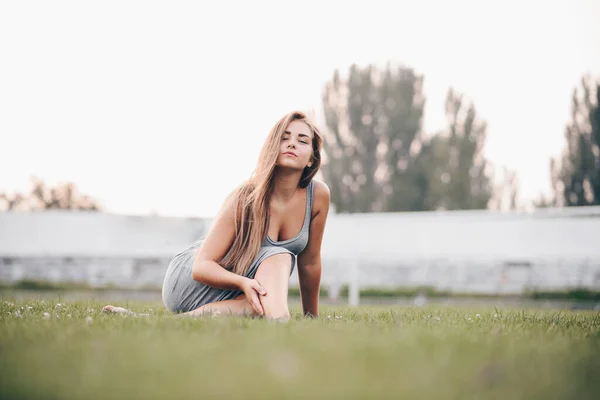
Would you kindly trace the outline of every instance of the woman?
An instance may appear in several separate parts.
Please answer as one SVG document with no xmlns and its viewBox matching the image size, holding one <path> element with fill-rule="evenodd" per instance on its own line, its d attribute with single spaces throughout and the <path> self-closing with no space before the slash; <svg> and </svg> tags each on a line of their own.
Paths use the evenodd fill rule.
<svg viewBox="0 0 600 400">
<path fill-rule="evenodd" d="M 171 312 L 190 316 L 228 314 L 262 316 L 271 319 L 288 320 L 290 316 L 287 303 L 289 277 L 297 265 L 304 316 L 318 316 L 321 263 L 320 253 L 323 234 L 329 207 L 330 195 L 328 187 L 322 182 L 313 179 L 320 166 L 322 141 L 319 130 L 303 112 L 294 111 L 281 118 L 271 130 L 261 151 L 256 170 L 252 177 L 228 196 L 212 225 L 206 237 L 175 256 L 168 267 L 162 289 L 163 302 Z M 124 308 L 107 305 L 104 312 L 132 313 Z"/>
</svg>

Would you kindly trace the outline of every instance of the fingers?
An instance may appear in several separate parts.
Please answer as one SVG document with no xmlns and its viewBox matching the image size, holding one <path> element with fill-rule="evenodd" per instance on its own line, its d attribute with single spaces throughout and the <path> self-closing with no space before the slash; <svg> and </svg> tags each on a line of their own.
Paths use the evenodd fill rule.
<svg viewBox="0 0 600 400">
<path fill-rule="evenodd" d="M 256 286 L 254 288 L 259 294 L 264 296 L 265 295 L 267 294 L 266 289 L 265 289 L 257 282 Z"/>
<path fill-rule="evenodd" d="M 260 301 L 259 295 L 266 296 L 267 292 L 256 280 L 252 279 L 248 279 L 244 290 L 247 300 L 250 304 L 256 313 L 260 316 L 264 316 L 264 311 L 262 305 Z"/>
<path fill-rule="evenodd" d="M 258 315 L 263 316 L 264 312 L 258 296 L 256 293 L 252 293 L 250 298 L 249 301 L 251 305 L 258 314 Z"/>
<path fill-rule="evenodd" d="M 261 295 L 266 295 L 267 293 L 266 289 L 263 288 L 257 280 L 253 279 L 252 278 L 250 285 L 251 288 Z"/>
</svg>

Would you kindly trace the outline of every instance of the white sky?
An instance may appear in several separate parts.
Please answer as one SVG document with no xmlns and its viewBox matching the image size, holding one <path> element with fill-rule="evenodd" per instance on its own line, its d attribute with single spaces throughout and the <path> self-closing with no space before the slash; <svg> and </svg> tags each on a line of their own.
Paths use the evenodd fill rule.
<svg viewBox="0 0 600 400">
<path fill-rule="evenodd" d="M 488 2 L 484 1 L 282 1 L 262 2 L 81 1 L 0 1 L 0 191 L 28 191 L 32 174 L 51 183 L 73 180 L 81 191 L 98 199 L 108 212 L 131 214 L 156 213 L 177 216 L 214 216 L 226 194 L 252 173 L 261 144 L 273 123 L 286 112 L 296 108 L 321 114 L 321 89 L 336 67 L 345 71 L 352 62 L 361 64 L 393 62 L 405 64 L 424 74 L 427 102 L 425 128 L 428 132 L 443 128 L 444 97 L 450 85 L 470 97 L 489 126 L 486 154 L 499 169 L 504 166 L 518 170 L 523 202 L 528 202 L 542 192 L 549 193 L 549 158 L 558 155 L 564 143 L 564 125 L 569 119 L 571 90 L 585 72 L 600 73 L 600 1 L 589 0 Z"/>
</svg>

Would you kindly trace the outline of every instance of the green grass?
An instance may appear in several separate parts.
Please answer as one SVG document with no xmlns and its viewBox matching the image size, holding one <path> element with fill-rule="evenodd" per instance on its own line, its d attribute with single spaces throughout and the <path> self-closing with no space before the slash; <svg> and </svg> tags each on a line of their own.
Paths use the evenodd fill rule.
<svg viewBox="0 0 600 400">
<path fill-rule="evenodd" d="M 57 304 L 60 300 L 16 300 L 5 297 L 0 300 L 0 397 L 10 399 L 50 399 L 71 398 L 86 399 L 219 398 L 236 399 L 335 398 L 518 399 L 595 398 L 600 390 L 600 314 L 596 312 L 524 310 L 484 308 L 348 307 L 322 308 L 319 320 L 303 319 L 296 304 L 293 309 L 293 319 L 286 324 L 257 319 L 225 317 L 177 318 L 168 314 L 161 304 L 137 303 L 121 304 L 137 311 L 151 313 L 150 317 L 129 317 L 101 314 L 101 303 L 82 301 Z"/>
<path fill-rule="evenodd" d="M 421 287 L 406 287 L 384 288 L 377 287 L 360 289 L 360 297 L 375 298 L 402 298 L 413 297 L 419 294 L 425 295 L 429 298 L 481 298 L 485 299 L 506 298 L 517 298 L 539 300 L 569 300 L 585 302 L 600 302 L 600 292 L 582 288 L 577 288 L 561 291 L 543 291 L 529 290 L 519 295 L 494 294 L 440 291 L 432 287 L 423 286 Z M 0 283 L 0 289 L 5 291 L 14 290 L 41 292 L 62 292 L 76 290 L 93 292 L 101 292 L 113 290 L 128 290 L 111 285 L 93 288 L 84 283 L 57 283 L 40 280 L 21 280 L 13 283 Z M 293 297 L 300 297 L 300 291 L 298 285 L 289 287 L 289 295 Z M 340 287 L 339 298 L 348 298 L 349 290 L 348 284 Z M 160 293 L 161 286 L 147 286 L 149 287 L 133 289 Z M 326 288 L 322 287 L 319 294 L 324 297 L 328 294 Z"/>
</svg>

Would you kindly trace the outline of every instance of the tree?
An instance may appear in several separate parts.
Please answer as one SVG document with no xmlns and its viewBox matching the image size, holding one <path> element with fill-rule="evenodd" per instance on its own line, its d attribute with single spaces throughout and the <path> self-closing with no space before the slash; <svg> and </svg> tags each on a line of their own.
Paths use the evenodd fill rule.
<svg viewBox="0 0 600 400">
<path fill-rule="evenodd" d="M 323 101 L 327 129 L 324 133 L 326 160 L 322 169 L 331 191 L 332 200 L 338 212 L 409 211 L 444 209 L 469 209 L 486 208 L 492 193 L 487 162 L 482 154 L 486 133 L 486 123 L 479 119 L 474 106 L 464 101 L 463 96 L 450 89 L 446 100 L 447 132 L 427 138 L 422 133 L 422 122 L 425 99 L 423 93 L 423 77 L 406 67 L 391 68 L 389 64 L 383 69 L 370 65 L 364 68 L 354 65 L 350 67 L 347 79 L 343 80 L 337 70 L 325 87 Z"/>
<path fill-rule="evenodd" d="M 79 210 L 99 211 L 100 207 L 95 200 L 88 196 L 80 194 L 73 183 L 68 182 L 59 184 L 54 187 L 49 187 L 42 181 L 36 178 L 32 178 L 32 188 L 29 194 L 16 193 L 11 195 L 6 193 L 0 193 L 0 210 L 39 210 L 56 209 Z"/>
<path fill-rule="evenodd" d="M 346 80 L 341 79 L 338 69 L 334 73 L 333 78 L 326 84 L 323 95 L 323 104 L 327 130 L 324 134 L 326 159 L 322 173 L 331 190 L 332 200 L 338 212 L 359 212 L 412 210 L 420 207 L 420 192 L 413 176 L 417 153 L 413 150 L 419 146 L 424 102 L 422 91 L 422 78 L 409 68 L 404 67 L 392 68 L 389 64 L 383 69 L 370 65 L 363 68 L 356 65 L 351 66 Z"/>
<path fill-rule="evenodd" d="M 594 80 L 589 76 L 583 76 L 579 87 L 574 88 L 572 96 L 572 110 L 571 121 L 567 124 L 565 132 L 566 146 L 559 160 L 551 160 L 550 166 L 554 196 L 552 202 L 557 206 L 575 206 L 600 205 L 600 82 Z"/>
<path fill-rule="evenodd" d="M 450 88 L 447 94 L 445 111 L 448 122 L 448 128 L 443 137 L 446 145 L 440 144 L 441 160 L 435 165 L 439 168 L 443 166 L 445 170 L 441 175 L 441 184 L 444 189 L 441 195 L 441 207 L 448 210 L 471 209 L 486 209 L 493 193 L 489 171 L 488 162 L 483 154 L 487 130 L 487 123 L 479 119 L 477 112 L 473 104 L 465 100 L 463 95 Z"/>
<path fill-rule="evenodd" d="M 445 107 L 448 125 L 445 131 L 435 134 L 423 141 L 422 145 L 415 164 L 416 169 L 413 174 L 420 187 L 422 210 L 435 210 L 482 209 L 487 207 L 492 195 L 493 190 L 487 161 L 483 155 L 483 148 L 485 141 L 487 124 L 479 119 L 474 105 L 465 101 L 464 96 L 457 93 L 454 89 L 450 88 L 447 95 Z M 516 176 L 512 176 L 514 182 L 510 184 L 516 185 Z"/>
</svg>

